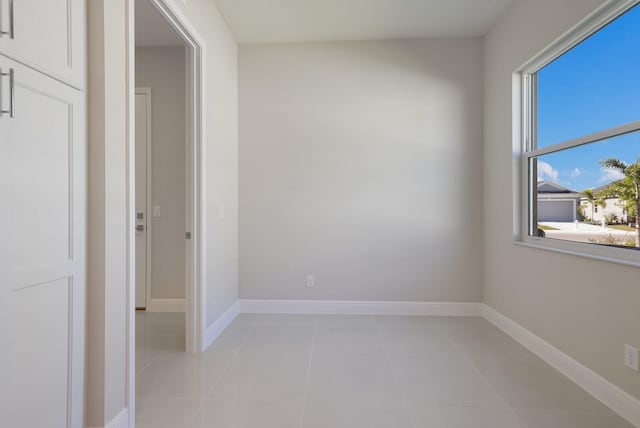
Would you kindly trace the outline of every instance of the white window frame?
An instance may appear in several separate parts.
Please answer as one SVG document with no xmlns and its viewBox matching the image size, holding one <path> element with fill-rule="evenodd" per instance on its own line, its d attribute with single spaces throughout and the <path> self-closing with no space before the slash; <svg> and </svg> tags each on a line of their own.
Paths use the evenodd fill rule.
<svg viewBox="0 0 640 428">
<path fill-rule="evenodd" d="M 537 224 L 533 229 L 535 216 L 535 186 L 528 183 L 537 183 L 537 177 L 531 177 L 530 161 L 540 156 L 638 131 L 640 131 L 640 120 L 542 148 L 535 147 L 536 137 L 536 73 L 592 35 L 640 3 L 640 0 L 610 0 L 521 67 L 514 75 L 514 158 L 514 243 L 519 245 L 640 267 L 640 252 L 622 248 L 545 238 L 530 235 L 529 230 L 537 230 Z"/>
</svg>

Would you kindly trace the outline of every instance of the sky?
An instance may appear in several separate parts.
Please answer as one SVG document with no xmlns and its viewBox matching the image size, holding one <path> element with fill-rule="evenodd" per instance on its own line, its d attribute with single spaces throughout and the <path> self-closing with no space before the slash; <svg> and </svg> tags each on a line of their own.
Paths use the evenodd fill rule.
<svg viewBox="0 0 640 428">
<path fill-rule="evenodd" d="M 538 147 L 544 147 L 640 120 L 640 4 L 538 72 Z M 570 189 L 580 191 L 605 185 L 620 178 L 619 173 L 602 169 L 598 161 L 614 157 L 632 164 L 640 159 L 640 131 L 607 140 L 539 157 L 538 162 L 538 179 L 553 181 Z"/>
</svg>

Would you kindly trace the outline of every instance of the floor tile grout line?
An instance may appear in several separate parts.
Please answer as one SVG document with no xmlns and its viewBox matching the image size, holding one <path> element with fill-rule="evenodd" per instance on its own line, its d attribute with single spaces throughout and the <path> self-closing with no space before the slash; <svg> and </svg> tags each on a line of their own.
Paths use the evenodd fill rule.
<svg viewBox="0 0 640 428">
<path fill-rule="evenodd" d="M 392 377 L 395 383 L 399 389 L 402 397 L 402 400 L 405 413 L 411 427 L 414 427 L 414 424 L 411 415 L 408 402 L 406 398 L 404 388 L 402 388 L 401 383 L 399 379 L 396 375 L 391 358 L 388 353 L 387 347 L 383 339 L 381 329 L 378 321 L 376 317 L 376 330 L 381 347 L 387 363 L 391 372 Z"/>
<path fill-rule="evenodd" d="M 307 404 L 310 377 L 315 346 L 316 336 L 319 322 L 317 314 L 315 317 L 315 322 L 313 326 L 312 340 L 307 371 L 304 391 L 303 396 L 303 400 L 300 418 L 299 428 L 303 428 L 305 420 L 305 416 Z"/>
<path fill-rule="evenodd" d="M 153 355 L 149 361 L 139 370 L 135 370 L 135 376 L 136 378 L 142 373 L 149 367 L 151 366 L 154 361 L 158 358 L 161 353 L 157 351 L 153 351 Z M 137 361 L 138 353 L 137 351 L 135 354 L 136 361 Z"/>
<path fill-rule="evenodd" d="M 495 387 L 490 381 L 478 368 L 473 362 L 459 347 L 449 336 L 445 334 L 444 339 L 452 348 L 457 355 L 472 368 L 472 370 L 478 374 L 484 381 L 496 394 L 504 403 L 505 407 L 513 411 L 511 407 L 504 397 L 498 391 Z"/>
<path fill-rule="evenodd" d="M 198 397 L 199 402 L 195 412 L 194 413 L 190 426 L 193 426 L 205 403 L 213 391 L 228 373 L 233 365 L 234 361 L 238 356 L 242 348 L 246 343 L 255 330 L 256 325 L 251 325 L 249 330 L 237 349 L 233 354 L 225 368 L 220 376 L 208 391 L 204 397 Z"/>
<path fill-rule="evenodd" d="M 445 339 L 450 345 L 454 351 L 456 353 L 468 364 L 469 364 L 472 368 L 485 382 L 496 394 L 503 402 L 505 406 L 517 419 L 521 424 L 523 428 L 529 428 L 528 424 L 523 420 L 517 412 L 508 402 L 504 397 L 497 389 L 490 380 L 486 377 L 474 363 L 456 344 L 449 336 L 448 334 L 445 334 Z"/>
</svg>

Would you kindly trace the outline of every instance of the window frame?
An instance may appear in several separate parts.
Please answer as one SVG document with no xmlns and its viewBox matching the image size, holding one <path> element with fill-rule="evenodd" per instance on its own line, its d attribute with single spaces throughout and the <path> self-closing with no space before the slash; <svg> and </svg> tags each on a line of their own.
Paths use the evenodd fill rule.
<svg viewBox="0 0 640 428">
<path fill-rule="evenodd" d="M 537 183 L 536 171 L 530 167 L 532 160 L 544 155 L 616 137 L 640 130 L 640 120 L 541 148 L 535 148 L 537 124 L 536 120 L 537 104 L 537 72 L 585 40 L 640 3 L 640 0 L 610 0 L 517 70 L 514 74 L 514 160 L 514 202 L 514 244 L 640 267 L 640 250 L 636 251 L 609 246 L 552 239 L 531 235 L 530 231 L 537 230 L 537 225 L 532 224 L 537 217 L 537 206 L 535 186 L 529 183 Z"/>
</svg>

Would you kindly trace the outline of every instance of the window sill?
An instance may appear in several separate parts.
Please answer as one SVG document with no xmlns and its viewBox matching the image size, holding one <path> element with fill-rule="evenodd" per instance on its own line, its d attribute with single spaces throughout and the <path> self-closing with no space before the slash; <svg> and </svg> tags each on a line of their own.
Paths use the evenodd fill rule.
<svg viewBox="0 0 640 428">
<path fill-rule="evenodd" d="M 581 247 L 593 245 L 594 244 L 583 244 L 567 242 L 554 242 L 542 241 L 546 238 L 531 238 L 526 241 L 514 240 L 513 243 L 518 246 L 554 252 L 574 256 L 586 258 L 629 266 L 636 267 L 640 267 L 640 252 L 632 252 L 629 250 L 605 247 L 589 248 L 596 251 L 588 251 Z"/>
</svg>

